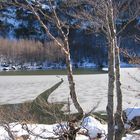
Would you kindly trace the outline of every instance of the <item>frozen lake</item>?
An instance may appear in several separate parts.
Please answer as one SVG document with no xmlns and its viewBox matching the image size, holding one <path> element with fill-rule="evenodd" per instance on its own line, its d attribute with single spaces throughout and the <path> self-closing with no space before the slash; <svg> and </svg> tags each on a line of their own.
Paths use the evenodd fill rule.
<svg viewBox="0 0 140 140">
<path fill-rule="evenodd" d="M 33 99 L 42 92 L 54 84 L 59 81 L 59 78 L 55 76 L 47 76 L 41 75 L 43 76 L 0 76 L 0 104 L 15 103 L 19 103 Z M 107 99 L 107 93 L 108 75 L 106 74 L 97 74 L 95 75 L 74 75 L 75 82 L 76 84 L 76 88 L 78 99 L 82 106 L 85 111 L 87 111 L 94 107 L 97 103 L 97 102 L 101 101 L 97 109 L 101 111 L 106 109 Z M 122 90 L 123 92 L 123 108 L 132 107 L 140 107 L 140 82 L 137 81 L 133 78 L 130 76 L 136 77 L 139 81 L 140 79 L 140 69 L 134 68 L 122 68 L 121 71 Z M 63 78 L 64 78 L 64 83 L 50 96 L 49 101 L 52 102 L 67 101 L 69 96 L 69 90 L 68 86 L 67 77 L 65 76 L 59 76 Z M 72 104 L 70 109 L 74 111 L 74 108 Z"/>
</svg>

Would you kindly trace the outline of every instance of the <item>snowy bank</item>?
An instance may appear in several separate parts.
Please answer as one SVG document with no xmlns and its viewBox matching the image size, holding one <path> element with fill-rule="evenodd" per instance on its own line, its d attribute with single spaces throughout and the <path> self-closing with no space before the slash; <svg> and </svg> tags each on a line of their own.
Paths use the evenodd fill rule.
<svg viewBox="0 0 140 140">
<path fill-rule="evenodd" d="M 123 137 L 122 140 L 140 140 L 140 130 L 137 130 L 135 131 L 130 134 L 126 134 L 126 137 Z"/>
<path fill-rule="evenodd" d="M 14 135 L 13 136 L 17 137 L 27 136 L 31 139 L 29 140 L 44 140 L 45 137 L 46 139 L 51 137 L 53 138 L 57 138 L 59 135 L 56 134 L 63 134 L 63 132 L 68 130 L 67 123 L 55 124 L 50 125 L 38 124 L 27 124 L 27 125 L 23 123 L 11 123 L 9 125 L 8 124 L 10 132 Z M 97 120 L 94 118 L 90 116 L 84 119 L 81 126 L 78 127 L 82 128 L 78 131 L 82 133 L 77 134 L 76 140 L 88 140 L 98 138 L 96 137 L 100 136 L 100 140 L 106 140 L 107 132 L 107 125 L 102 124 Z M 136 130 L 138 131 L 131 132 L 131 134 L 126 134 L 126 136 L 121 139 L 124 140 L 140 140 L 140 130 Z M 0 140 L 6 140 L 10 138 L 4 126 L 7 126 L 3 124 L 3 127 L 1 124 L 0 129 Z"/>
<path fill-rule="evenodd" d="M 134 118 L 140 116 L 140 108 L 136 107 L 132 108 L 128 108 L 125 110 L 123 111 L 126 113 L 127 121 L 128 122 L 132 121 Z"/>
<path fill-rule="evenodd" d="M 28 136 L 32 140 L 36 139 L 37 140 L 43 140 L 43 138 L 51 138 L 49 137 L 57 138 L 59 135 L 56 134 L 64 133 L 63 132 L 68 130 L 68 126 L 67 128 L 66 123 L 58 124 L 47 125 L 41 124 L 26 124 L 28 125 L 21 123 L 10 123 L 9 125 L 9 129 L 15 137 Z M 91 138 L 96 138 L 98 135 L 99 134 L 104 137 L 106 134 L 106 125 L 102 125 L 99 121 L 94 118 L 90 116 L 84 119 L 82 125 L 80 127 L 82 132 L 84 131 L 87 136 L 85 136 L 83 132 L 82 136 L 81 134 L 77 134 L 76 140 L 89 140 L 89 136 Z M 6 125 L 2 124 L 5 126 L 0 125 L 0 140 L 10 139 L 9 138 L 9 136 L 6 130 L 5 131 L 6 126 L 5 128 Z"/>
</svg>

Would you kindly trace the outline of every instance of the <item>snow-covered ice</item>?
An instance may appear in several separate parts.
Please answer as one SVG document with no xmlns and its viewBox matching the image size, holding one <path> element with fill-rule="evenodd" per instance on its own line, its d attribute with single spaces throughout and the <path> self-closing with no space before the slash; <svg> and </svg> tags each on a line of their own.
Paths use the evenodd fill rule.
<svg viewBox="0 0 140 140">
<path fill-rule="evenodd" d="M 41 75 L 43 76 L 0 76 L 0 104 L 13 103 L 19 103 L 34 99 L 36 97 L 42 92 L 48 88 L 49 88 L 54 84 L 58 82 L 59 80 L 55 75 L 53 76 Z M 100 102 L 96 110 L 97 111 L 105 111 L 106 109 L 107 99 L 108 79 L 108 75 L 106 74 L 95 74 L 91 75 L 74 75 L 74 78 L 76 86 L 77 96 L 80 103 L 85 111 L 89 111 L 90 110 L 97 105 L 98 102 Z M 122 68 L 121 71 L 122 90 L 123 92 L 123 109 L 136 107 L 140 107 L 140 95 L 139 97 L 140 89 L 140 83 L 135 80 L 132 76 L 137 78 L 138 80 L 140 77 L 140 70 L 137 68 Z M 56 90 L 50 95 L 49 100 L 51 102 L 56 102 L 67 101 L 69 96 L 69 88 L 67 80 L 67 76 L 61 76 L 61 75 L 58 77 L 64 78 L 64 83 Z M 74 107 L 70 101 L 71 105 L 71 111 L 75 111 Z"/>
</svg>

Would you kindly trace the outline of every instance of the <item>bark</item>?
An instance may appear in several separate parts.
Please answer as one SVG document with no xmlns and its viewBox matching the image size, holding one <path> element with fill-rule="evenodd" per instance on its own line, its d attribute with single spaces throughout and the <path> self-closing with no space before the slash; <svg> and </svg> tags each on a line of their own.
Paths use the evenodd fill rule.
<svg viewBox="0 0 140 140">
<path fill-rule="evenodd" d="M 44 23 L 40 17 L 39 15 L 31 4 L 28 5 L 29 9 L 30 10 L 31 10 L 37 19 L 40 23 L 41 25 L 45 30 L 48 36 L 56 43 L 58 47 L 62 49 L 64 53 L 66 58 L 67 72 L 68 79 L 70 91 L 70 95 L 75 107 L 78 110 L 79 116 L 80 117 L 76 119 L 81 119 L 83 116 L 83 110 L 77 100 L 77 98 L 75 90 L 75 85 L 73 77 L 71 62 L 70 60 L 71 60 L 70 56 L 69 45 L 68 40 L 69 28 L 67 28 L 67 33 L 64 32 L 62 28 L 62 24 L 61 26 L 60 21 L 56 13 L 52 6 L 53 12 L 54 16 L 54 21 L 58 30 L 61 34 L 62 39 L 63 43 L 59 42 L 51 33 L 48 28 Z M 51 6 L 53 5 L 51 5 L 51 1 L 49 1 L 50 2 L 50 6 Z"/>
<path fill-rule="evenodd" d="M 113 12 L 112 2 L 113 1 L 109 0 L 108 1 L 109 4 L 107 6 L 108 10 L 108 14 L 106 18 L 107 22 L 107 31 L 109 47 L 108 50 L 108 72 L 109 70 L 108 75 L 109 80 L 108 83 L 108 100 L 107 109 L 108 125 L 108 138 L 106 139 L 110 140 L 114 140 L 114 90 L 115 74 L 115 29 L 114 25 Z"/>
<path fill-rule="evenodd" d="M 83 110 L 79 103 L 78 102 L 75 89 L 75 85 L 73 75 L 71 61 L 69 49 L 69 46 L 68 39 L 65 38 L 64 45 L 64 46 L 68 53 L 66 54 L 65 55 L 66 59 L 67 71 L 68 82 L 69 82 L 70 95 L 75 107 L 77 110 L 79 114 L 79 118 L 76 119 L 81 119 L 83 116 Z"/>
<path fill-rule="evenodd" d="M 116 79 L 116 84 L 117 100 L 117 110 L 115 116 L 115 121 L 117 128 L 115 131 L 115 140 L 121 140 L 124 133 L 124 125 L 122 117 L 122 92 L 121 88 L 120 73 L 120 58 L 119 53 L 119 49 L 116 45 L 115 52 L 115 63 L 116 73 L 115 71 Z"/>
<path fill-rule="evenodd" d="M 109 74 L 108 77 L 109 75 L 108 79 L 109 77 L 108 88 L 108 100 L 107 109 L 108 125 L 108 140 L 114 140 L 114 114 L 113 116 L 114 112 L 114 83 L 115 79 L 114 64 L 114 42 L 112 39 L 112 43 L 111 41 L 108 51 L 108 63 L 109 67 L 108 65 Z"/>
<path fill-rule="evenodd" d="M 77 128 L 74 121 L 74 124 L 73 122 L 69 122 L 68 124 L 69 128 L 68 132 L 64 133 L 63 138 L 59 140 L 76 140 L 76 136 L 77 132 L 81 129 L 79 128 L 81 127 Z"/>
</svg>

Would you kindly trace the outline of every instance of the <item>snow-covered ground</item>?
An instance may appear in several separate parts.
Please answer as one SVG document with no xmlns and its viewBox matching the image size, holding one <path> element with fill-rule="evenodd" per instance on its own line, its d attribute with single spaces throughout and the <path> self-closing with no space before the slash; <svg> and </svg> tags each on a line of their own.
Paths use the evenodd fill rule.
<svg viewBox="0 0 140 140">
<path fill-rule="evenodd" d="M 140 140 L 140 130 L 137 130 L 135 131 L 130 134 L 126 134 L 126 137 L 123 137 L 122 140 Z"/>
<path fill-rule="evenodd" d="M 8 126 L 10 127 L 7 127 L 7 125 L 0 126 L 0 140 L 5 140 L 9 139 L 9 136 L 5 128 L 7 128 L 12 132 L 13 136 L 18 137 L 25 135 L 29 135 L 30 139 L 33 140 L 42 140 L 45 138 L 54 138 L 58 137 L 64 133 L 64 132 L 68 132 L 68 127 L 67 123 L 55 124 L 50 125 L 38 124 L 26 124 L 20 123 L 16 122 L 18 123 L 10 123 Z M 91 138 L 96 138 L 98 134 L 101 134 L 102 136 L 102 138 L 104 138 L 106 137 L 107 129 L 107 125 L 104 125 L 99 122 L 99 121 L 94 118 L 90 116 L 84 119 L 81 126 L 78 126 L 81 128 L 79 132 L 80 133 L 82 133 L 82 136 L 81 134 L 77 134 L 77 136 L 76 140 L 89 140 L 89 137 L 88 137 L 83 134 L 87 134 Z"/>
<path fill-rule="evenodd" d="M 9 135 L 6 130 L 9 130 L 12 134 L 14 137 L 18 138 L 22 136 L 28 136 L 30 140 L 41 140 L 49 138 L 56 138 L 63 134 L 64 132 L 68 132 L 68 127 L 67 123 L 55 124 L 50 125 L 38 124 L 30 124 L 20 123 L 16 122 L 18 123 L 11 123 L 7 125 L 6 124 L 2 124 L 0 127 L 0 140 L 7 140 L 9 139 Z M 90 116 L 85 118 L 84 119 L 80 127 L 79 133 L 77 134 L 76 139 L 77 140 L 93 140 L 99 136 L 99 135 L 101 136 L 100 140 L 106 140 L 107 134 L 107 126 L 106 124 L 102 124 L 97 120 L 94 118 Z M 124 140 L 140 140 L 140 130 L 136 130 L 136 131 L 130 133 L 132 134 L 126 134 L 126 136 L 121 139 Z"/>
<path fill-rule="evenodd" d="M 34 99 L 35 97 L 48 88 L 60 80 L 55 76 L 0 76 L 0 104 L 13 103 L 18 103 Z M 108 79 L 108 75 L 106 74 L 98 74 L 94 75 L 74 75 L 75 82 L 76 84 L 76 88 L 78 99 L 80 103 L 85 111 L 88 111 L 94 107 L 99 102 L 100 102 L 97 108 L 98 111 L 105 111 L 106 109 L 107 99 Z M 136 81 L 132 76 L 135 77 L 140 80 L 140 70 L 136 68 L 124 68 L 122 69 L 121 70 L 121 76 L 123 95 L 123 108 L 125 109 L 129 107 L 140 107 L 140 82 Z M 64 78 L 64 83 L 55 91 L 52 94 L 49 99 L 50 102 L 54 102 L 67 101 L 69 96 L 69 89 L 68 85 L 67 78 L 66 76 L 58 76 Z M 75 110 L 72 104 L 71 105 L 71 111 L 75 111 Z"/>
<path fill-rule="evenodd" d="M 136 117 L 140 116 L 140 106 L 139 108 L 137 107 L 133 108 L 129 108 L 125 109 L 125 112 L 127 117 L 127 121 L 128 123 L 135 117 Z"/>
<path fill-rule="evenodd" d="M 22 70 L 36 70 L 40 69 L 44 70 L 51 69 L 65 69 L 66 67 L 66 65 L 61 63 L 50 63 L 46 61 L 42 63 L 44 64 L 40 65 L 35 62 L 33 63 L 28 62 L 30 63 L 25 63 L 21 65 L 20 64 L 16 64 L 14 65 L 5 63 L 2 57 L 0 57 L 0 71 L 5 71 L 3 70 L 7 71 Z M 82 62 L 80 62 L 76 63 L 72 62 L 73 67 L 80 68 L 88 68 L 86 69 L 90 68 L 97 69 L 98 67 L 98 65 L 92 62 L 91 62 L 87 59 L 88 60 L 83 59 Z M 121 61 L 120 66 L 123 68 L 137 67 L 137 65 L 130 64 L 122 62 Z M 107 66 L 104 62 L 103 66 L 104 64 L 105 69 L 107 69 Z"/>
<path fill-rule="evenodd" d="M 28 125 L 21 123 L 16 122 L 18 123 L 11 123 L 8 125 L 4 124 L 1 126 L 0 127 L 0 140 L 5 140 L 9 138 L 9 136 L 5 128 L 9 128 L 9 129 L 15 137 L 19 137 L 23 135 L 29 135 L 31 139 L 32 140 L 42 140 L 44 138 L 53 137 L 51 138 L 55 137 L 55 138 L 68 131 L 68 127 L 67 123 L 55 124 L 50 125 L 38 124 L 26 124 Z M 89 116 L 90 117 L 85 118 L 83 121 L 81 126 L 78 126 L 82 129 L 80 130 L 82 133 L 87 131 L 87 133 L 90 137 L 95 138 L 96 138 L 98 133 L 101 133 L 103 136 L 104 138 L 106 135 L 106 129 L 107 129 L 106 125 L 102 125 L 99 121 L 94 118 Z M 87 137 L 83 135 L 77 135 L 77 140 L 88 140 L 88 137 Z"/>
<path fill-rule="evenodd" d="M 64 83 L 50 96 L 49 100 L 50 102 L 61 101 L 67 101 L 69 94 L 68 84 L 66 76 L 0 76 L 0 104 L 9 103 L 18 103 L 33 99 L 42 92 L 48 88 L 55 83 L 59 81 L 59 77 L 64 77 Z M 76 83 L 76 87 L 78 98 L 81 104 L 85 111 L 92 109 L 100 100 L 100 102 L 97 108 L 98 111 L 105 111 L 107 102 L 107 88 L 108 74 L 98 74 L 96 75 L 73 75 Z M 140 108 L 140 101 L 139 103 L 140 97 L 140 82 L 138 81 L 140 76 L 140 70 L 136 68 L 122 68 L 121 71 L 121 77 L 123 93 L 123 108 L 126 109 L 126 113 L 128 117 L 128 122 L 132 120 L 134 116 L 139 116 L 140 114 Z M 102 140 L 104 140 L 107 133 L 107 125 L 102 124 L 94 118 L 89 116 L 83 120 L 81 127 L 81 132 L 88 132 L 88 135 L 93 138 L 97 137 L 97 133 L 102 133 Z M 30 136 L 31 140 L 42 140 L 42 138 L 37 136 L 38 134 L 44 137 L 52 137 L 56 136 L 54 132 L 60 129 L 58 124 L 49 125 L 39 124 L 27 124 L 28 128 L 32 133 Z M 23 130 L 21 124 L 17 123 L 11 123 L 10 126 L 11 132 L 16 136 L 28 135 L 27 131 Z M 128 134 L 121 140 L 140 140 L 139 133 L 140 135 L 140 130 L 132 132 L 135 134 Z M 0 140 L 7 140 L 9 137 L 7 132 L 2 125 L 0 127 Z M 89 137 L 78 134 L 76 140 L 89 140 Z M 73 105 L 71 105 L 71 111 L 75 111 Z"/>
</svg>

